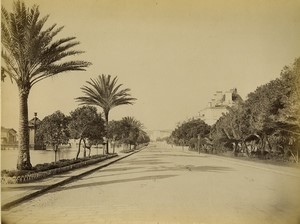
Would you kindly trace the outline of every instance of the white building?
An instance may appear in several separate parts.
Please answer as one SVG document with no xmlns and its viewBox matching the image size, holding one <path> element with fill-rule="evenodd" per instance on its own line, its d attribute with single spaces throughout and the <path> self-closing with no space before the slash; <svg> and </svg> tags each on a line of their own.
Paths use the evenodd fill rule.
<svg viewBox="0 0 300 224">
<path fill-rule="evenodd" d="M 199 118 L 201 119 L 209 125 L 213 125 L 222 115 L 224 113 L 228 112 L 228 111 L 227 107 L 231 107 L 231 106 L 235 105 L 238 99 L 241 99 L 239 95 L 237 93 L 237 89 L 231 89 L 231 90 L 224 92 L 220 91 L 216 91 L 216 92 L 206 108 L 202 109 L 199 113 Z"/>
<path fill-rule="evenodd" d="M 148 130 L 147 133 L 149 136 L 151 141 L 155 141 L 160 138 L 160 139 L 163 138 L 170 136 L 172 132 L 172 130 Z"/>
</svg>

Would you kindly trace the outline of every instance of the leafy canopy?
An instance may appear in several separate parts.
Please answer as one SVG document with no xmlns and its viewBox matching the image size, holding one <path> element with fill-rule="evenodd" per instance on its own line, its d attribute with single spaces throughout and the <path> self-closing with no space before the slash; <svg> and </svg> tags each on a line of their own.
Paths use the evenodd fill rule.
<svg viewBox="0 0 300 224">
<path fill-rule="evenodd" d="M 54 146 L 68 143 L 69 137 L 70 137 L 68 127 L 68 119 L 62 112 L 58 111 L 56 111 L 56 112 L 50 115 L 45 117 L 40 124 L 37 129 L 37 137 L 41 139 L 47 144 Z"/>
<path fill-rule="evenodd" d="M 103 136 L 104 136 L 104 121 L 101 116 L 101 114 L 98 114 L 96 108 L 91 106 L 82 106 L 84 107 L 77 108 L 73 111 L 70 112 L 70 121 L 68 125 L 70 132 L 71 137 L 75 139 L 86 138 L 87 138 L 91 141 L 99 142 L 101 141 Z"/>
</svg>

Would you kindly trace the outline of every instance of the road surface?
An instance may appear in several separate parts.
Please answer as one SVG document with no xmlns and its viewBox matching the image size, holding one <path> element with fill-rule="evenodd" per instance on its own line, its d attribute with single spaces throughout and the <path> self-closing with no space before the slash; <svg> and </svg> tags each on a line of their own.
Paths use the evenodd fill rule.
<svg viewBox="0 0 300 224">
<path fill-rule="evenodd" d="M 70 184 L 57 188 L 46 194 L 2 213 L 4 223 L 37 223 L 41 224 L 48 223 L 153 223 L 197 223 L 201 224 L 236 223 L 240 224 L 245 223 L 253 224 L 268 223 L 296 224 L 300 223 L 300 174 L 298 169 L 249 162 L 204 154 L 200 154 L 160 144 L 162 145 L 153 145 L 129 157 Z"/>
</svg>

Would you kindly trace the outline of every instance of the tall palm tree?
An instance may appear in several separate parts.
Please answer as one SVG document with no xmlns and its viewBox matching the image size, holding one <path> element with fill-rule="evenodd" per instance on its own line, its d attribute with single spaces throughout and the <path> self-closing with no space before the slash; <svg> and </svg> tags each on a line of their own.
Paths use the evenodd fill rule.
<svg viewBox="0 0 300 224">
<path fill-rule="evenodd" d="M 129 93 L 130 89 L 126 88 L 127 89 L 120 89 L 123 84 L 117 84 L 118 79 L 115 77 L 112 79 L 111 75 L 105 75 L 101 74 L 103 75 L 99 75 L 97 79 L 91 79 L 85 83 L 89 84 L 81 88 L 85 96 L 76 98 L 76 101 L 81 102 L 81 105 L 93 105 L 101 107 L 103 110 L 105 121 L 106 131 L 108 127 L 109 117 L 109 113 L 111 109 L 117 106 L 124 105 L 133 104 L 133 102 L 137 98 L 132 98 Z M 108 153 L 108 142 L 106 145 L 106 153 Z"/>
<path fill-rule="evenodd" d="M 30 161 L 29 144 L 28 113 L 28 99 L 31 88 L 37 83 L 44 79 L 66 71 L 83 70 L 91 64 L 89 62 L 81 61 L 66 60 L 66 57 L 82 53 L 84 52 L 70 49 L 79 44 L 79 42 L 74 41 L 75 37 L 70 37 L 64 38 L 54 41 L 54 37 L 64 28 L 62 27 L 57 28 L 55 24 L 46 29 L 42 29 L 49 16 L 40 18 L 39 8 L 35 5 L 28 9 L 23 1 L 17 1 L 13 3 L 13 11 L 10 13 L 2 6 L 1 25 L 2 58 L 4 63 L 1 67 L 2 78 L 8 75 L 12 81 L 16 82 L 19 92 L 20 115 L 19 126 L 19 151 L 17 169 L 31 169 L 32 166 Z M 65 61 L 60 62 L 61 58 Z"/>
</svg>

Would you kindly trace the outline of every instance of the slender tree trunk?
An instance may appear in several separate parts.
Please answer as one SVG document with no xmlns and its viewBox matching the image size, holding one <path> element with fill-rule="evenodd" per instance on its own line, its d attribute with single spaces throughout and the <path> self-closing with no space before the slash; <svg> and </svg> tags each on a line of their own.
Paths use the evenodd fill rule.
<svg viewBox="0 0 300 224">
<path fill-rule="evenodd" d="M 89 148 L 90 146 L 89 151 L 88 157 L 92 156 L 91 155 L 91 148 L 92 146 L 90 144 Z"/>
<path fill-rule="evenodd" d="M 104 110 L 105 122 L 105 128 L 107 141 L 106 146 L 106 154 L 109 154 L 109 150 L 108 137 L 108 125 L 109 121 L 108 119 L 109 115 L 109 111 Z"/>
<path fill-rule="evenodd" d="M 80 150 L 82 138 L 80 138 L 79 143 L 78 149 L 76 157 L 76 161 L 78 159 L 80 152 Z"/>
<path fill-rule="evenodd" d="M 85 159 L 86 155 L 86 143 L 85 139 L 83 139 L 84 147 L 84 152 L 83 156 Z"/>
<path fill-rule="evenodd" d="M 19 92 L 19 100 L 20 106 L 19 111 L 20 109 L 19 118 L 19 151 L 17 165 L 17 169 L 20 170 L 30 170 L 32 167 L 30 160 L 29 143 L 29 137 L 28 116 L 28 100 L 29 90 L 27 91 L 20 89 Z"/>
</svg>

